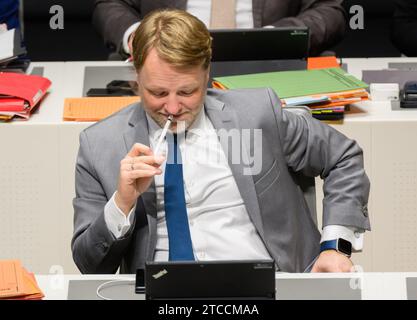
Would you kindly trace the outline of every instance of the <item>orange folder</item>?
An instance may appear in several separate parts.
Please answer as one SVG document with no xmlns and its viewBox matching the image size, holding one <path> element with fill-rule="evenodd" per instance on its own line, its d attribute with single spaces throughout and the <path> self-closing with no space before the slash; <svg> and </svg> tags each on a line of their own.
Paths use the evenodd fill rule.
<svg viewBox="0 0 417 320">
<path fill-rule="evenodd" d="M 0 260 L 0 299 L 18 299 L 29 300 L 42 299 L 44 295 L 38 286 L 35 278 L 33 273 L 29 273 L 26 269 L 23 268 L 19 260 Z"/>
<path fill-rule="evenodd" d="M 141 101 L 139 96 L 127 96 L 125 97 L 94 97 L 72 98 L 65 99 L 63 121 L 87 121 L 91 122 L 98 121 L 105 118 L 127 106 L 133 103 Z"/>
<path fill-rule="evenodd" d="M 340 65 L 337 60 L 335 56 L 326 56 L 322 57 L 309 57 L 307 61 L 307 68 L 308 70 L 317 69 L 331 68 L 336 67 L 340 67 Z"/>
</svg>

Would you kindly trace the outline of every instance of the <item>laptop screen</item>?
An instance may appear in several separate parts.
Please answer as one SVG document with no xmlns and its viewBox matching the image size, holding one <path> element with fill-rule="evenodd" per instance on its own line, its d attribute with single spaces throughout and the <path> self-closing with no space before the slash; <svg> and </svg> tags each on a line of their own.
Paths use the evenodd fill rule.
<svg viewBox="0 0 417 320">
<path fill-rule="evenodd" d="M 243 29 L 229 29 L 225 30 L 221 29 L 214 30 L 210 30 L 212 38 L 212 62 L 223 61 L 237 61 L 260 60 L 281 60 L 304 59 L 308 58 L 309 40 L 309 29 L 305 27 L 282 27 L 278 28 L 265 28 Z"/>
</svg>

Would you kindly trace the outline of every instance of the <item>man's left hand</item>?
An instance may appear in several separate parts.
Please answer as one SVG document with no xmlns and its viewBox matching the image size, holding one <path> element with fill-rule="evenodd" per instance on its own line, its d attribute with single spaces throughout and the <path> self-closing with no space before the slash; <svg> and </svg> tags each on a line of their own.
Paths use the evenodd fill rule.
<svg viewBox="0 0 417 320">
<path fill-rule="evenodd" d="M 325 272 L 353 272 L 353 264 L 349 258 L 342 254 L 334 250 L 326 250 L 321 253 L 315 263 L 311 271 L 312 273 Z"/>
</svg>

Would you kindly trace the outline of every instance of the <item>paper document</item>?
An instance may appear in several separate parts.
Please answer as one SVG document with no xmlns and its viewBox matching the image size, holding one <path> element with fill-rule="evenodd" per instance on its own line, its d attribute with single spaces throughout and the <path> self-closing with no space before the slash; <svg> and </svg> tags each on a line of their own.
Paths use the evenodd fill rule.
<svg viewBox="0 0 417 320">
<path fill-rule="evenodd" d="M 21 37 L 19 31 L 12 29 L 4 32 L 0 32 L 0 64 L 14 59 L 18 56 L 26 53 L 26 49 L 21 47 Z"/>
</svg>

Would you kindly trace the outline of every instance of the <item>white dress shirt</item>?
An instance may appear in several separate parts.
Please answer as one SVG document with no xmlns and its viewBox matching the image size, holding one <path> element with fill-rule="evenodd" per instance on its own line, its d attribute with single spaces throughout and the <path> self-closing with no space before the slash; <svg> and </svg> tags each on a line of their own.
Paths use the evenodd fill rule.
<svg viewBox="0 0 417 320">
<path fill-rule="evenodd" d="M 270 255 L 250 219 L 243 201 L 214 128 L 203 110 L 187 132 L 187 139 L 179 137 L 178 142 L 182 157 L 185 199 L 195 260 L 269 259 Z M 164 182 L 165 162 L 161 166 L 163 174 L 155 176 L 157 208 L 157 238 L 155 260 L 168 260 L 169 245 L 164 207 Z M 113 195 L 104 208 L 105 221 L 109 229 L 116 238 L 123 237 L 132 225 L 135 207 L 130 212 L 127 216 L 116 206 Z M 354 250 L 359 251 L 363 246 L 363 230 L 337 225 L 331 225 L 323 228 L 321 241 L 343 238 L 351 242 Z M 151 148 L 155 148 L 161 129 L 148 115 Z M 165 141 L 161 148 L 162 152 L 166 152 L 167 146 Z"/>
</svg>

